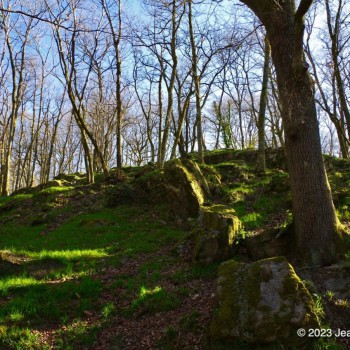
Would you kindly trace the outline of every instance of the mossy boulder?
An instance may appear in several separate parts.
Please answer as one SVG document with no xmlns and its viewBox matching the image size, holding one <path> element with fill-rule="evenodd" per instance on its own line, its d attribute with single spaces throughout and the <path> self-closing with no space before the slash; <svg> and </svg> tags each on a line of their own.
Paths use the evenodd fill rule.
<svg viewBox="0 0 350 350">
<path fill-rule="evenodd" d="M 287 163 L 285 151 L 285 148 L 281 147 L 279 148 L 267 148 L 265 152 L 266 165 L 270 168 L 275 168 L 283 170 L 287 170 Z"/>
<path fill-rule="evenodd" d="M 215 167 L 220 174 L 221 174 L 222 180 L 222 181 L 227 182 L 227 181 L 240 180 L 244 181 L 248 180 L 252 176 L 246 163 L 244 160 L 238 160 L 234 161 L 217 164 Z"/>
<path fill-rule="evenodd" d="M 272 192 L 281 193 L 290 191 L 290 181 L 288 175 L 281 170 L 281 171 L 273 175 L 270 182 L 269 187 L 269 191 Z"/>
<path fill-rule="evenodd" d="M 78 182 L 84 178 L 86 176 L 83 174 L 78 172 L 74 174 L 66 174 L 62 173 L 54 177 L 54 180 L 60 180 L 62 184 L 67 183 L 74 184 Z"/>
<path fill-rule="evenodd" d="M 240 263 L 233 260 L 222 263 L 218 273 L 218 293 L 220 305 L 218 312 L 211 324 L 210 335 L 214 340 L 241 341 L 254 345 L 261 344 L 273 344 L 277 342 L 287 348 L 307 349 L 308 337 L 303 338 L 297 337 L 297 329 L 302 328 L 307 329 L 320 327 L 313 300 L 307 289 L 285 258 L 281 257 L 270 258 L 249 264 Z"/>
<path fill-rule="evenodd" d="M 206 164 L 216 164 L 229 161 L 235 159 L 235 150 L 233 149 L 224 149 L 222 150 L 216 150 L 208 152 L 204 155 L 204 160 Z"/>
<path fill-rule="evenodd" d="M 190 217 L 198 217 L 200 208 L 203 203 L 210 198 L 210 191 L 206 180 L 200 170 L 199 166 L 194 162 L 190 160 L 185 160 L 175 159 L 166 163 L 164 169 L 164 185 L 166 189 L 166 195 L 168 201 L 172 207 L 174 212 L 177 216 L 185 218 Z"/>
<path fill-rule="evenodd" d="M 62 181 L 57 179 L 53 179 L 55 180 L 51 180 L 46 183 L 45 187 L 48 188 L 54 187 L 58 187 L 62 186 Z"/>
<path fill-rule="evenodd" d="M 232 255 L 235 240 L 242 226 L 240 220 L 235 215 L 235 211 L 230 207 L 223 205 L 215 205 L 208 207 L 201 207 L 198 220 L 199 222 L 199 230 L 198 228 L 194 252 L 194 260 L 205 263 L 227 259 Z"/>
<path fill-rule="evenodd" d="M 112 186 L 108 187 L 105 193 L 106 202 L 106 206 L 110 208 L 116 207 L 120 205 L 129 204 L 133 203 L 137 200 L 138 196 L 138 193 L 134 186 L 125 183 L 121 183 L 116 186 Z"/>
<path fill-rule="evenodd" d="M 254 260 L 258 260 L 282 255 L 286 255 L 291 248 L 291 234 L 292 236 L 291 228 L 286 229 L 276 228 L 268 228 L 262 232 L 257 234 L 247 236 L 243 241 L 243 244 L 246 249 L 249 256 Z"/>
</svg>

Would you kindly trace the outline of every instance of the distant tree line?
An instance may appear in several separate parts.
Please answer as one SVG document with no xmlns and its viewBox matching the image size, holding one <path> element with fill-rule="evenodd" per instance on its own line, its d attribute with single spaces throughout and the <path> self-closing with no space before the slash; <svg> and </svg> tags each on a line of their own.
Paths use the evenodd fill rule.
<svg viewBox="0 0 350 350">
<path fill-rule="evenodd" d="M 127 165 L 140 165 L 152 162 L 161 167 L 167 159 L 197 151 L 202 162 L 204 150 L 221 148 L 276 147 L 285 146 L 285 129 L 275 67 L 270 58 L 270 47 L 264 27 L 257 17 L 238 1 L 146 0 L 139 1 L 113 0 L 67 0 L 8 1 L 0 0 L 0 137 L 1 195 L 7 195 L 20 188 L 45 183 L 53 176 L 65 172 L 86 171 L 88 182 L 93 183 L 95 172 L 102 172 L 107 176 L 112 166 L 120 170 Z M 312 6 L 307 15 L 304 46 L 315 92 L 323 152 L 348 158 L 350 137 L 349 76 L 349 5 L 343 0 L 323 0 Z"/>
</svg>

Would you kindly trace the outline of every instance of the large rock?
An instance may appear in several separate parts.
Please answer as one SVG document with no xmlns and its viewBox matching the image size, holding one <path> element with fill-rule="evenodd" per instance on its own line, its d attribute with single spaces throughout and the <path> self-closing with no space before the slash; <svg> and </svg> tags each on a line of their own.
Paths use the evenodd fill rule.
<svg viewBox="0 0 350 350">
<path fill-rule="evenodd" d="M 194 252 L 194 260 L 205 263 L 210 263 L 214 261 L 223 260 L 229 258 L 232 252 L 236 237 L 242 226 L 240 220 L 235 215 L 234 209 L 224 205 L 215 205 L 208 207 L 201 207 L 200 214 L 198 219 L 199 223 L 199 227 Z"/>
<path fill-rule="evenodd" d="M 291 228 L 286 228 L 283 230 L 279 228 L 268 228 L 262 232 L 254 235 L 247 236 L 243 241 L 243 245 L 246 249 L 249 256 L 254 260 L 258 260 L 280 256 L 286 256 L 291 250 L 292 239 L 291 238 L 292 235 Z"/>
<path fill-rule="evenodd" d="M 306 346 L 307 337 L 297 337 L 297 330 L 301 328 L 307 329 L 312 328 L 319 328 L 319 322 L 314 310 L 314 305 L 311 295 L 286 259 L 282 257 L 275 258 L 258 261 L 251 264 L 238 263 L 232 260 L 222 263 L 219 269 L 218 290 L 220 305 L 217 315 L 211 325 L 210 333 L 212 338 L 218 340 L 241 341 L 253 344 L 272 344 L 278 342 L 284 346 L 302 349 Z"/>
<path fill-rule="evenodd" d="M 46 183 L 46 187 L 49 188 L 54 187 L 58 187 L 62 186 L 62 182 L 61 180 L 53 179 L 55 180 L 51 180 Z"/>
<path fill-rule="evenodd" d="M 81 181 L 81 180 L 86 176 L 82 173 L 77 172 L 73 174 L 67 174 L 61 173 L 54 177 L 54 180 L 60 180 L 64 183 L 65 182 L 69 183 L 74 184 Z"/>
<path fill-rule="evenodd" d="M 175 159 L 166 163 L 164 169 L 164 185 L 166 189 L 169 203 L 171 204 L 176 215 L 184 218 L 191 217 L 197 218 L 198 216 L 201 205 L 210 197 L 210 191 L 207 183 L 197 164 L 190 160 L 185 160 Z"/>
<path fill-rule="evenodd" d="M 219 171 L 222 176 L 222 180 L 226 182 L 238 181 L 244 181 L 249 180 L 250 174 L 248 170 L 248 167 L 244 160 L 236 160 L 234 161 L 222 163 L 216 165 L 216 169 Z"/>
</svg>

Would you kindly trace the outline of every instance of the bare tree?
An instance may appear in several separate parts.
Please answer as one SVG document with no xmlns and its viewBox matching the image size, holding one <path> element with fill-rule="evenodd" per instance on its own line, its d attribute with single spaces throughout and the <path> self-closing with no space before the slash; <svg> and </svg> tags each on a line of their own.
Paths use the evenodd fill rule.
<svg viewBox="0 0 350 350">
<path fill-rule="evenodd" d="M 294 227 L 299 254 L 300 258 L 311 265 L 328 264 L 336 259 L 341 239 L 341 232 L 332 199 L 322 158 L 320 137 L 316 113 L 314 91 L 307 67 L 303 48 L 304 22 L 304 17 L 312 3 L 312 0 L 302 0 L 297 9 L 294 0 L 290 0 L 278 3 L 265 0 L 242 0 L 259 18 L 264 25 L 270 42 L 272 58 L 276 69 L 279 93 L 282 106 L 282 116 L 285 128 L 287 161 L 291 181 Z"/>
</svg>

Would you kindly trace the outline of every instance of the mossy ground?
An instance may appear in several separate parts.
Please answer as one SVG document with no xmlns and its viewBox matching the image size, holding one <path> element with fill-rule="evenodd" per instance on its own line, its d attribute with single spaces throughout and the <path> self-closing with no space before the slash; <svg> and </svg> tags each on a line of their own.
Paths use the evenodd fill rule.
<svg viewBox="0 0 350 350">
<path fill-rule="evenodd" d="M 0 349 L 125 349 L 145 349 L 149 347 L 161 349 L 251 349 L 247 344 L 215 345 L 206 337 L 213 311 L 216 307 L 215 286 L 218 263 L 203 266 L 192 263 L 193 242 L 190 233 L 194 222 L 179 222 L 166 206 L 154 204 L 160 199 L 162 172 L 147 166 L 126 169 L 124 177 L 125 183 L 118 184 L 112 179 L 104 181 L 100 175 L 96 184 L 87 187 L 79 180 L 76 184 L 22 191 L 13 196 L 0 199 Z M 244 226 L 245 234 L 256 234 L 269 227 L 283 227 L 290 219 L 290 197 L 286 172 L 272 167 L 264 176 L 256 174 L 254 168 L 254 151 L 235 152 L 225 151 L 215 152 L 203 171 L 213 195 L 212 204 L 223 204 L 233 208 Z M 350 167 L 341 163 L 333 166 L 329 173 L 336 206 L 343 223 L 350 221 Z M 248 260 L 243 251 L 236 259 L 243 262 Z M 337 349 L 327 343 L 322 349 Z M 144 199 L 137 191 L 142 188 Z"/>
<path fill-rule="evenodd" d="M 108 206 L 107 194 L 119 187 L 104 184 L 71 188 L 57 188 L 53 187 L 29 194 L 19 194 L 12 197 L 0 199 L 0 273 L 0 349 L 86 349 L 109 348 L 115 329 L 114 324 L 137 323 L 145 317 L 164 319 L 166 314 L 172 313 L 173 329 L 184 329 L 187 337 L 199 331 L 188 325 L 204 317 L 202 311 L 193 306 L 182 310 L 183 303 L 190 305 L 194 296 L 203 294 L 212 301 L 213 297 L 207 294 L 214 286 L 217 265 L 209 269 L 191 264 L 188 231 L 178 227 L 166 208 L 161 206 L 149 207 L 140 199 L 137 203 Z M 126 344 L 133 336 L 118 330 L 120 344 Z M 160 344 L 168 326 L 165 322 L 157 331 Z M 206 284 L 214 285 L 210 290 Z M 200 287 L 204 282 L 205 288 Z"/>
</svg>

